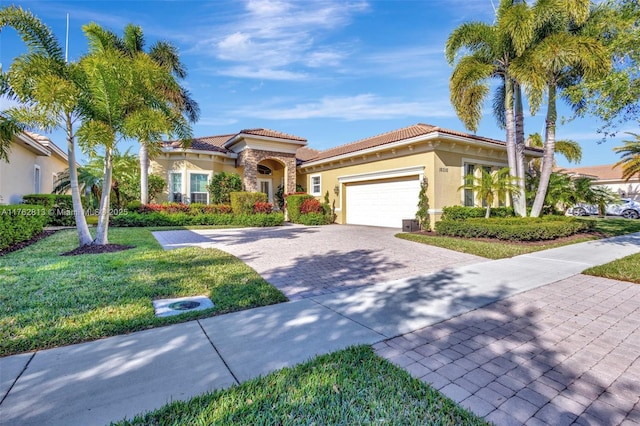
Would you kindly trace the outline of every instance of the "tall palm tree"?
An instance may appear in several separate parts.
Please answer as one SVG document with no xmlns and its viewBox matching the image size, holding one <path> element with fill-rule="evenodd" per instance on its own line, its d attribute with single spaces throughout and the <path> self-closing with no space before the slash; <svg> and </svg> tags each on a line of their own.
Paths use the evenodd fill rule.
<svg viewBox="0 0 640 426">
<path fill-rule="evenodd" d="M 100 148 L 104 156 L 104 175 L 95 244 L 108 244 L 108 230 L 110 197 L 113 173 L 113 156 L 117 143 L 124 138 L 134 138 L 140 140 L 158 140 L 164 134 L 191 137 L 191 127 L 179 111 L 171 106 L 166 99 L 167 90 L 178 93 L 178 85 L 173 75 L 145 54 L 128 55 L 120 49 L 102 43 L 94 34 L 105 34 L 97 24 L 90 24 L 82 27 L 89 40 L 90 53 L 81 60 L 80 64 L 86 77 L 83 89 L 83 112 L 86 118 L 78 131 L 78 139 L 90 152 Z"/>
<path fill-rule="evenodd" d="M 623 172 L 622 177 L 627 181 L 636 175 L 640 177 L 640 134 L 628 132 L 628 134 L 636 138 L 633 140 L 623 140 L 624 145 L 622 146 L 613 148 L 616 153 L 622 153 L 622 159 L 613 166 L 616 167 L 621 165 Z"/>
<path fill-rule="evenodd" d="M 464 23 L 452 32 L 446 42 L 445 53 L 448 62 L 455 65 L 450 80 L 450 98 L 458 116 L 467 128 L 475 132 L 482 116 L 482 105 L 490 90 L 489 86 L 492 80 L 497 79 L 499 84 L 494 100 L 494 113 L 498 120 L 498 124 L 506 129 L 506 146 L 510 174 L 521 188 L 515 195 L 514 204 L 519 215 L 526 215 L 524 195 L 524 144 L 522 114 L 522 102 L 519 83 L 514 78 L 510 70 L 512 62 L 527 48 L 534 34 L 531 10 L 524 1 L 512 0 L 501 0 L 496 17 L 496 22 L 491 25 L 481 22 Z M 467 53 L 456 61 L 456 57 L 462 49 Z"/>
<path fill-rule="evenodd" d="M 554 154 L 562 155 L 568 162 L 576 164 L 580 163 L 582 156 L 582 149 L 580 144 L 577 141 L 566 139 L 556 141 Z M 544 141 L 539 133 L 533 133 L 527 139 L 527 146 L 538 148 L 544 148 Z M 533 168 L 538 174 L 543 162 L 539 159 L 533 159 L 530 164 L 530 172 Z M 554 155 L 553 165 L 554 169 L 557 163 L 555 157 L 558 155 Z"/>
<path fill-rule="evenodd" d="M 524 83 L 533 112 L 540 108 L 545 93 L 547 98 L 547 108 L 543 157 L 540 181 L 530 216 L 536 217 L 541 214 L 553 167 L 553 162 L 556 144 L 557 99 L 563 88 L 574 85 L 583 78 L 593 78 L 601 75 L 611 66 L 606 51 L 598 38 L 580 33 L 589 19 L 591 2 L 587 0 L 564 0 L 553 2 L 538 0 L 533 8 L 536 20 L 536 39 L 523 54 L 512 62 L 512 73 Z"/>
<path fill-rule="evenodd" d="M 142 28 L 129 23 L 124 30 L 123 37 L 119 37 L 114 33 L 103 29 L 96 25 L 87 26 L 86 31 L 90 33 L 95 43 L 103 48 L 109 47 L 117 49 L 131 57 L 142 54 L 148 55 L 152 60 L 172 74 L 176 78 L 181 80 L 187 77 L 186 68 L 180 60 L 177 48 L 167 41 L 158 41 L 150 47 L 148 52 L 144 52 L 145 42 Z M 190 94 L 183 86 L 178 86 L 176 90 L 167 87 L 165 93 L 166 101 L 184 115 L 192 124 L 198 120 L 200 112 L 197 102 L 191 98 Z M 139 150 L 140 172 L 140 202 L 145 205 L 148 201 L 148 171 L 151 159 L 160 152 L 160 147 L 155 140 L 141 140 Z M 190 143 L 190 135 L 182 135 L 182 143 L 186 148 Z"/>
<path fill-rule="evenodd" d="M 472 174 L 465 176 L 465 184 L 459 187 L 458 190 L 466 189 L 471 190 L 476 194 L 476 199 L 486 205 L 486 218 L 490 218 L 491 207 L 496 199 L 503 200 L 509 195 L 512 195 L 519 191 L 519 185 L 513 181 L 509 168 L 506 167 L 499 170 L 492 172 L 483 168 L 482 167 L 480 176 Z"/>
<path fill-rule="evenodd" d="M 64 129 L 66 134 L 70 184 L 74 210 L 76 214 L 76 225 L 80 247 L 93 243 L 83 212 L 77 174 L 75 148 L 75 124 L 81 119 L 79 82 L 82 78 L 80 69 L 76 63 L 67 63 L 57 39 L 48 27 L 30 12 L 14 6 L 0 9 L 0 30 L 10 26 L 17 31 L 28 48 L 28 52 L 15 59 L 7 73 L 2 75 L 0 87 L 2 94 L 13 96 L 21 102 L 21 106 L 7 109 L 3 113 L 14 126 L 5 127 L 2 139 L 6 141 L 8 136 L 25 126 L 39 128 L 46 132 L 56 129 Z M 15 123 L 22 123 L 18 127 Z"/>
</svg>

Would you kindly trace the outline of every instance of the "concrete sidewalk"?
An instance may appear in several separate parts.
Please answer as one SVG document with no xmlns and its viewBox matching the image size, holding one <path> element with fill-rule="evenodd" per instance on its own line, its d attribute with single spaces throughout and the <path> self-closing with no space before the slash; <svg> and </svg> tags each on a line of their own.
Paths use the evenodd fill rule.
<svg viewBox="0 0 640 426">
<path fill-rule="evenodd" d="M 522 256 L 444 270 L 437 273 L 381 283 L 317 297 L 244 311 L 77 345 L 0 358 L 0 425 L 101 425 L 156 408 L 174 400 L 182 400 L 209 390 L 224 388 L 283 367 L 296 364 L 319 354 L 328 353 L 356 344 L 382 344 L 389 339 L 427 327 L 525 291 L 561 281 L 578 274 L 588 267 L 640 252 L 640 234 L 578 244 Z"/>
</svg>

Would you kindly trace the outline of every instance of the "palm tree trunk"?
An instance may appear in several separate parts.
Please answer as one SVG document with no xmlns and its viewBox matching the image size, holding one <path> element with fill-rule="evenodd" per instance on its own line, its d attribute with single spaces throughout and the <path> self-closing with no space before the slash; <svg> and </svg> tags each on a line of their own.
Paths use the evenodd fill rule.
<svg viewBox="0 0 640 426">
<path fill-rule="evenodd" d="M 548 187 L 550 178 L 552 172 L 555 149 L 555 131 L 557 115 L 556 104 L 556 91 L 557 89 L 555 84 L 549 84 L 548 91 L 548 108 L 546 120 L 544 149 L 540 177 L 540 181 L 531 213 L 531 217 L 539 217 L 541 213 Z"/>
<path fill-rule="evenodd" d="M 149 155 L 147 143 L 141 140 L 139 152 L 140 170 L 140 200 L 141 204 L 148 204 L 148 179 L 149 159 Z"/>
<path fill-rule="evenodd" d="M 524 127 L 522 95 L 522 90 L 520 85 L 516 83 L 514 88 L 515 110 L 515 133 L 516 155 L 516 165 L 518 181 L 517 183 L 519 190 L 517 194 L 514 198 L 515 210 L 517 215 L 525 217 L 527 215 L 526 210 L 526 202 L 525 181 L 526 173 Z"/>
<path fill-rule="evenodd" d="M 85 218 L 79 186 L 75 152 L 75 145 L 71 118 L 68 114 L 66 117 L 67 148 L 69 171 L 69 176 L 72 199 L 74 214 L 80 247 L 92 244 L 92 238 Z"/>
<path fill-rule="evenodd" d="M 110 198 L 112 179 L 112 147 L 107 147 L 105 151 L 104 164 L 104 175 L 102 187 L 102 192 L 99 209 L 99 217 L 95 241 L 94 239 L 94 244 L 99 245 L 104 245 L 108 244 L 109 209 L 110 205 Z"/>
<path fill-rule="evenodd" d="M 510 174 L 511 177 L 517 178 L 516 151 L 515 134 L 514 107 L 514 97 L 513 99 L 514 91 L 513 82 L 507 75 L 505 78 L 505 114 L 506 136 L 506 141 L 507 157 Z M 517 203 L 514 199 L 514 204 L 518 204 Z"/>
</svg>

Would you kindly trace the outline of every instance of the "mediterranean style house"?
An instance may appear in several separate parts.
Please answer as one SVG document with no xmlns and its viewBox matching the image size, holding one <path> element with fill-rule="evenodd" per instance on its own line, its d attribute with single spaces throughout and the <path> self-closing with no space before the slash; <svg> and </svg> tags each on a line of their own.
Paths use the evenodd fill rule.
<svg viewBox="0 0 640 426">
<path fill-rule="evenodd" d="M 0 160 L 0 204 L 17 204 L 22 202 L 22 196 L 29 194 L 43 194 L 52 192 L 58 174 L 68 168 L 68 155 L 58 147 L 48 137 L 29 132 L 22 132 L 13 138 L 9 153 L 9 162 Z"/>
<path fill-rule="evenodd" d="M 577 177 L 587 177 L 593 179 L 592 186 L 603 186 L 608 188 L 619 195 L 623 198 L 629 198 L 640 202 L 640 176 L 634 176 L 627 181 L 622 178 L 622 168 L 611 165 L 604 165 L 564 169 L 564 172 Z"/>
<path fill-rule="evenodd" d="M 403 219 L 413 219 L 416 214 L 421 183 L 426 184 L 430 219 L 433 224 L 441 215 L 443 207 L 455 205 L 475 205 L 474 193 L 458 190 L 467 174 L 480 172 L 483 168 L 494 170 L 508 166 L 505 142 L 420 123 L 322 151 L 309 148 L 304 138 L 267 129 L 246 129 L 234 134 L 195 138 L 189 148 L 183 150 L 177 142 L 163 142 L 162 153 L 151 162 L 150 171 L 168 180 L 168 191 L 164 195 L 166 201 L 209 203 L 209 196 L 206 187 L 213 174 L 224 172 L 241 174 L 245 190 L 265 192 L 272 202 L 277 188 L 282 185 L 285 193 L 295 192 L 297 184 L 301 185 L 308 193 L 321 199 L 328 193 L 330 202 L 335 204 L 338 223 L 401 228 Z M 528 158 L 540 157 L 543 151 L 528 147 L 525 153 Z"/>
</svg>

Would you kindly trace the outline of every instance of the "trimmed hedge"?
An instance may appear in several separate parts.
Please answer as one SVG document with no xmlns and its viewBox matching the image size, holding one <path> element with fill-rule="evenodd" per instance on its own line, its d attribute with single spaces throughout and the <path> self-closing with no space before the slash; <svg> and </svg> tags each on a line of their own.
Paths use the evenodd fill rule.
<svg viewBox="0 0 640 426">
<path fill-rule="evenodd" d="M 29 205 L 42 205 L 47 211 L 47 225 L 58 226 L 73 226 L 76 224 L 73 206 L 72 195 L 48 194 L 31 194 L 23 196 L 23 203 Z"/>
<path fill-rule="evenodd" d="M 438 234 L 450 236 L 472 238 L 491 238 L 512 241 L 532 241 L 551 240 L 572 235 L 590 230 L 595 224 L 591 221 L 587 221 L 571 218 L 548 216 L 540 218 L 501 218 L 454 220 L 445 220 L 436 222 L 435 229 Z"/>
<path fill-rule="evenodd" d="M 254 205 L 259 202 L 265 203 L 268 202 L 268 198 L 267 194 L 260 192 L 230 192 L 231 205 L 233 213 L 237 215 L 244 214 L 252 214 L 254 211 Z"/>
<path fill-rule="evenodd" d="M 444 206 L 441 220 L 463 220 L 473 218 L 484 218 L 486 214 L 486 208 L 482 207 L 451 206 L 450 206 L 445 208 Z M 515 217 L 515 213 L 513 207 L 496 207 L 491 209 L 490 213 L 490 217 Z"/>
<path fill-rule="evenodd" d="M 328 224 L 327 217 L 324 213 L 308 213 L 306 214 L 301 214 L 298 219 L 297 223 L 309 226 L 324 225 Z"/>
<path fill-rule="evenodd" d="M 300 223 L 301 209 L 302 204 L 307 200 L 315 199 L 316 198 L 308 194 L 291 194 L 286 196 L 285 200 L 288 216 L 290 221 L 294 223 Z"/>
<path fill-rule="evenodd" d="M 41 233 L 49 218 L 47 208 L 40 205 L 10 205 L 6 206 L 0 206 L 0 251 L 17 243 L 31 239 L 35 235 Z"/>
<path fill-rule="evenodd" d="M 139 227 L 162 226 L 192 226 L 203 225 L 263 227 L 278 226 L 284 224 L 284 215 L 281 213 L 273 213 L 267 214 L 263 213 L 253 214 L 196 214 L 178 213 L 168 214 L 157 212 L 146 213 L 128 212 L 128 213 L 110 217 L 110 225 L 118 227 Z"/>
</svg>

